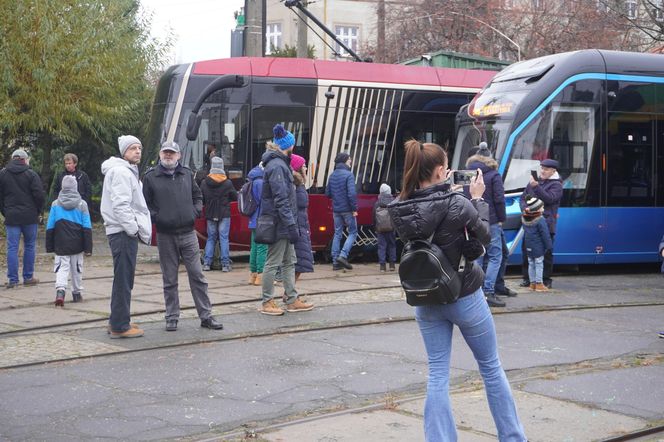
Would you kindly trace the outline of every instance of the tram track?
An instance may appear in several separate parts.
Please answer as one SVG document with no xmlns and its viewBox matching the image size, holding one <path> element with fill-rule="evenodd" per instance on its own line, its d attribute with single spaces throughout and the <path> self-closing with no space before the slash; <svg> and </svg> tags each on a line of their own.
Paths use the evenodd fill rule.
<svg viewBox="0 0 664 442">
<path fill-rule="evenodd" d="M 407 315 L 334 322 L 325 324 L 316 323 L 301 325 L 283 326 L 276 329 L 258 330 L 232 334 L 216 334 L 204 339 L 193 339 L 169 343 L 160 343 L 156 345 L 149 345 L 138 348 L 124 348 L 113 351 L 69 357 L 19 363 L 0 367 L 0 370 L 43 365 L 59 362 L 70 362 L 96 358 L 167 349 L 189 347 L 205 344 L 278 336 L 326 331 L 378 325 L 387 325 L 415 321 L 414 315 Z M 566 311 L 575 311 L 618 308 L 630 308 L 656 306 L 664 306 L 663 302 L 646 302 L 586 305 L 574 305 L 535 307 L 503 311 L 493 310 L 493 315 L 527 314 Z M 45 331 L 62 332 L 71 332 L 71 326 L 98 323 L 105 323 L 107 319 L 81 321 L 65 325 L 61 324 L 53 326 L 38 327 L 18 332 L 0 334 L 0 339 L 13 335 L 41 333 Z M 258 303 L 260 299 L 253 299 L 214 304 L 215 306 L 254 303 Z M 339 291 L 337 292 L 320 292 L 306 296 L 349 292 Z M 134 319 L 155 313 L 142 313 L 142 315 L 133 315 Z M 163 313 L 160 309 L 156 313 Z M 64 327 L 64 330 L 56 330 Z"/>
<path fill-rule="evenodd" d="M 597 304 L 574 304 L 554 306 L 538 306 L 515 309 L 494 309 L 492 314 L 497 315 L 562 311 L 569 310 L 585 310 L 615 308 L 640 307 L 657 306 L 664 305 L 664 300 L 660 301 L 636 302 L 607 303 Z M 39 326 L 13 330 L 0 331 L 0 338 L 11 335 L 28 334 L 38 332 L 45 332 L 53 330 L 61 330 L 66 331 L 72 327 L 82 325 L 105 324 L 109 319 L 106 317 Z M 356 288 L 349 290 L 334 290 L 311 292 L 303 294 L 303 296 L 320 296 L 324 295 L 374 291 L 378 289 L 397 289 L 401 287 L 397 284 L 390 286 Z M 212 307 L 222 307 L 253 304 L 260 302 L 261 298 L 255 298 L 212 303 Z M 141 318 L 163 313 L 163 309 L 155 309 L 131 315 L 139 323 Z M 195 310 L 195 306 L 189 306 L 187 307 L 181 307 L 181 311 Z M 320 278 L 323 279 L 335 279 L 333 278 Z"/>
</svg>

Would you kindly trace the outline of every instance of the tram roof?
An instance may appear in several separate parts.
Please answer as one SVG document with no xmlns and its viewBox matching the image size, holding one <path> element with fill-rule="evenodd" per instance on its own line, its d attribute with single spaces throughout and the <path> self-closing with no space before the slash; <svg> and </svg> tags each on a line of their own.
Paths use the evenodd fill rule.
<svg viewBox="0 0 664 442">
<path fill-rule="evenodd" d="M 554 67 L 562 68 L 564 72 L 576 71 L 580 72 L 597 71 L 601 65 L 601 71 L 612 74 L 663 76 L 664 72 L 664 55 L 660 54 L 628 52 L 592 49 L 560 53 L 522 61 L 509 66 L 495 75 L 494 82 L 509 81 L 522 78 L 537 77 L 544 74 Z"/>
<path fill-rule="evenodd" d="M 291 58 L 273 58 L 235 57 L 231 58 L 195 62 L 192 73 L 199 75 L 218 75 L 231 74 L 266 77 L 292 78 L 347 81 L 353 81 L 361 83 L 385 83 L 439 87 L 482 88 L 492 79 L 496 71 L 410 66 L 388 64 L 349 62 Z"/>
</svg>

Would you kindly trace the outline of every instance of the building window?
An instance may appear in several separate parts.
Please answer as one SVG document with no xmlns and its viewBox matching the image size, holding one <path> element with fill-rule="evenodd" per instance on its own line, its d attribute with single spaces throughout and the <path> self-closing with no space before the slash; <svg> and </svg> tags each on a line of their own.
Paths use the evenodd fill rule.
<svg viewBox="0 0 664 442">
<path fill-rule="evenodd" d="M 626 9 L 626 13 L 628 18 L 633 19 L 637 18 L 637 12 L 638 4 L 636 0 L 627 0 L 625 3 Z"/>
<path fill-rule="evenodd" d="M 280 49 L 282 46 L 282 32 L 281 23 L 271 23 L 266 25 L 266 54 L 271 54 L 274 49 Z"/>
<path fill-rule="evenodd" d="M 354 26 L 335 26 L 335 35 L 348 47 L 355 52 L 357 51 L 358 41 L 359 28 Z M 341 46 L 337 44 L 336 47 L 336 51 L 341 55 L 347 55 L 346 52 Z"/>
<path fill-rule="evenodd" d="M 543 10 L 544 8 L 544 0 L 532 0 L 532 6 L 533 10 Z"/>
</svg>

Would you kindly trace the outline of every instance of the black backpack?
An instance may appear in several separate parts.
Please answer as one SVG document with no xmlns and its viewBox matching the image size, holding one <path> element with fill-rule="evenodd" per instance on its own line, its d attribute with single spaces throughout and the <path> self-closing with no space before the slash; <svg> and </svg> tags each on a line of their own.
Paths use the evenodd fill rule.
<svg viewBox="0 0 664 442">
<path fill-rule="evenodd" d="M 453 267 L 440 247 L 432 242 L 433 235 L 427 239 L 416 239 L 408 241 L 404 247 L 399 268 L 399 275 L 402 287 L 406 294 L 406 301 L 410 306 L 448 304 L 455 302 L 461 294 L 462 282 L 461 274 L 464 270 L 466 259 L 462 256 L 459 269 Z"/>
<path fill-rule="evenodd" d="M 238 193 L 238 209 L 241 214 L 245 216 L 251 217 L 257 209 L 258 204 L 253 194 L 253 180 L 249 180 L 244 183 L 242 187 Z"/>
</svg>

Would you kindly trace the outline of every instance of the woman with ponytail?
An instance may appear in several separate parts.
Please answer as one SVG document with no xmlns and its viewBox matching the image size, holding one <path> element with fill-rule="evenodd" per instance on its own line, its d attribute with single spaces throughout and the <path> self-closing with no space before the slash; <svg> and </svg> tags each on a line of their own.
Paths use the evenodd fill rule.
<svg viewBox="0 0 664 442">
<path fill-rule="evenodd" d="M 415 314 L 428 356 L 429 373 L 424 414 L 425 435 L 426 441 L 457 441 L 457 434 L 449 398 L 449 379 L 452 335 L 454 326 L 458 327 L 476 359 L 484 384 L 490 408 L 500 441 L 526 441 L 524 431 L 517 413 L 511 390 L 499 358 L 493 318 L 482 291 L 484 276 L 482 269 L 473 262 L 470 256 L 461 275 L 462 285 L 460 297 L 453 304 L 417 306 Z M 409 140 L 405 145 L 404 173 L 402 191 L 398 199 L 388 206 L 395 227 L 402 241 L 430 238 L 441 248 L 453 266 L 458 268 L 466 238 L 466 232 L 486 246 L 490 241 L 488 204 L 481 198 L 485 187 L 480 169 L 470 183 L 471 201 L 460 193 L 451 191 L 448 181 L 447 154 L 439 145 Z"/>
</svg>

